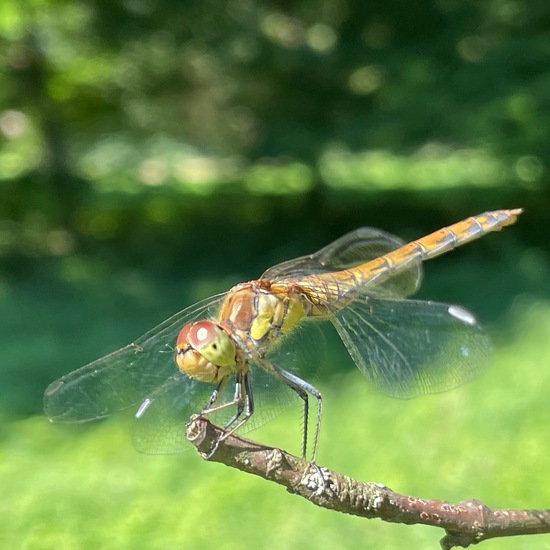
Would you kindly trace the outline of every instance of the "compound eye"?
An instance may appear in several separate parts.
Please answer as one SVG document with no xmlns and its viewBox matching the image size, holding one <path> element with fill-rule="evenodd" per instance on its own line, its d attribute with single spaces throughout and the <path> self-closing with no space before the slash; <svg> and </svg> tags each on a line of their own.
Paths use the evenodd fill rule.
<svg viewBox="0 0 550 550">
<path fill-rule="evenodd" d="M 186 323 L 182 328 L 179 333 L 176 340 L 176 349 L 181 350 L 187 348 L 189 344 L 189 332 L 193 325 L 193 323 Z"/>
<path fill-rule="evenodd" d="M 210 321 L 200 321 L 193 324 L 188 331 L 187 336 L 187 342 L 195 349 L 199 351 L 206 346 L 212 345 L 214 350 L 217 347 L 216 342 L 217 342 L 220 329 L 216 324 Z"/>
<path fill-rule="evenodd" d="M 179 354 L 184 354 L 192 350 L 197 352 L 214 365 L 221 367 L 233 367 L 235 363 L 236 350 L 233 341 L 224 329 L 211 321 L 204 320 L 184 325 L 179 334 L 176 343 L 176 352 Z"/>
</svg>

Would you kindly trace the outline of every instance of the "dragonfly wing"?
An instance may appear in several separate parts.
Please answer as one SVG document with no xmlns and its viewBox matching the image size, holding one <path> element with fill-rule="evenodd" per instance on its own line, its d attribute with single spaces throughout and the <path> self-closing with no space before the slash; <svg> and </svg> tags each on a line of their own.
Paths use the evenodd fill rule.
<svg viewBox="0 0 550 550">
<path fill-rule="evenodd" d="M 152 454 L 163 454 L 180 453 L 191 448 L 185 437 L 185 426 L 192 414 L 199 413 L 207 403 L 215 387 L 214 385 L 196 381 L 186 377 L 174 375 L 168 379 L 153 392 L 144 399 L 136 414 L 133 435 L 133 444 L 137 451 Z M 255 410 L 254 414 L 237 432 L 244 433 L 259 427 L 279 414 L 298 398 L 293 391 L 257 366 L 253 365 L 250 374 Z M 219 426 L 224 426 L 235 414 L 236 406 L 229 406 L 207 414 L 208 420 Z M 230 377 L 217 399 L 216 404 L 230 402 L 234 399 L 235 385 L 234 377 Z"/>
<path fill-rule="evenodd" d="M 353 267 L 377 258 L 406 244 L 400 238 L 376 228 L 363 227 L 350 232 L 313 254 L 297 258 L 281 263 L 270 268 L 261 277 L 280 282 L 299 278 L 310 275 L 337 271 Z M 411 262 L 408 267 L 371 290 L 371 294 L 382 297 L 403 297 L 413 294 L 420 285 L 422 274 L 422 267 L 420 259 Z"/>
<path fill-rule="evenodd" d="M 173 374 L 143 399 L 135 415 L 132 443 L 138 452 L 153 454 L 166 454 L 179 453 L 185 451 L 189 445 L 185 437 L 185 426 L 192 414 L 199 413 L 207 402 L 215 386 L 192 379 L 182 374 Z"/>
<path fill-rule="evenodd" d="M 171 317 L 144 335 L 133 343 L 64 376 L 54 382 L 47 388 L 44 398 L 44 407 L 46 415 L 53 421 L 75 422 L 93 420 L 107 416 L 119 410 L 138 405 L 148 393 L 153 391 L 173 375 L 179 372 L 174 361 L 174 346 L 177 335 L 184 323 L 214 315 L 225 295 L 222 294 L 197 303 Z"/>
<path fill-rule="evenodd" d="M 490 342 L 471 313 L 458 306 L 425 301 L 399 300 L 381 300 L 363 296 L 342 310 L 335 313 L 332 321 L 355 363 L 377 390 L 392 397 L 409 398 L 424 394 L 442 392 L 455 387 L 472 378 L 486 361 L 490 350 Z"/>
</svg>

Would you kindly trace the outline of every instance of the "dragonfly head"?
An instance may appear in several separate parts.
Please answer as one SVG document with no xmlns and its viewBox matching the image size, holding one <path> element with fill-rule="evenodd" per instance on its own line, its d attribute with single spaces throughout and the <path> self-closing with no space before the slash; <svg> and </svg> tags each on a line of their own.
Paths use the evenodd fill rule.
<svg viewBox="0 0 550 550">
<path fill-rule="evenodd" d="M 176 362 L 179 369 L 190 377 L 204 382 L 216 382 L 226 376 L 235 365 L 236 350 L 233 341 L 225 330 L 211 321 L 204 320 L 185 324 L 179 333 L 176 343 Z"/>
</svg>

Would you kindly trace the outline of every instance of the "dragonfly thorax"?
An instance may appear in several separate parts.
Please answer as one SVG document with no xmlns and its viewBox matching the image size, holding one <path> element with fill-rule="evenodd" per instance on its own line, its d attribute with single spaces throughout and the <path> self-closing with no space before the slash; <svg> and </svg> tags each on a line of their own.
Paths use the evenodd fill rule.
<svg viewBox="0 0 550 550">
<path fill-rule="evenodd" d="M 252 355 L 263 355 L 269 348 L 273 340 L 287 333 L 295 327 L 308 312 L 301 299 L 290 288 L 285 288 L 283 292 L 273 290 L 271 280 L 259 280 L 241 284 L 232 288 L 223 303 L 219 317 L 220 324 L 225 327 L 240 346 Z"/>
<path fill-rule="evenodd" d="M 225 378 L 230 371 L 235 367 L 235 358 L 236 352 L 234 343 L 225 330 L 211 321 L 205 320 L 186 324 L 180 331 L 176 343 L 176 362 L 179 369 L 190 377 L 204 382 L 215 382 Z"/>
</svg>

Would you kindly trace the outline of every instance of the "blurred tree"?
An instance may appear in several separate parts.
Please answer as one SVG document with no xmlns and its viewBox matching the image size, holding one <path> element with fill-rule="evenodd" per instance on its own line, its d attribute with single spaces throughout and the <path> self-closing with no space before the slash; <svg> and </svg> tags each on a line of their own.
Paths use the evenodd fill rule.
<svg viewBox="0 0 550 550">
<path fill-rule="evenodd" d="M 9 160 L 0 172 L 5 181 L 28 174 L 47 173 L 63 210 L 74 211 L 71 191 L 77 179 L 124 188 L 124 183 L 160 185 L 175 179 L 188 184 L 241 179 L 249 164 L 270 157 L 286 165 L 291 158 L 306 164 L 315 174 L 319 160 L 330 150 L 364 151 L 383 149 L 402 156 L 435 141 L 443 147 L 428 151 L 432 157 L 460 148 L 481 149 L 513 163 L 519 161 L 516 175 L 528 182 L 539 181 L 546 170 L 541 159 L 547 156 L 548 101 L 546 92 L 550 78 L 546 47 L 550 9 L 544 1 L 496 0 L 489 2 L 422 1 L 413 4 L 399 0 L 365 2 L 345 0 L 289 2 L 233 0 L 200 2 L 128 0 L 119 2 L 64 0 L 53 2 L 5 0 L 0 16 L 0 31 L 6 63 L 0 77 L 3 91 L 2 131 Z M 322 179 L 310 175 L 298 188 L 288 187 L 288 192 L 305 191 Z"/>
</svg>

